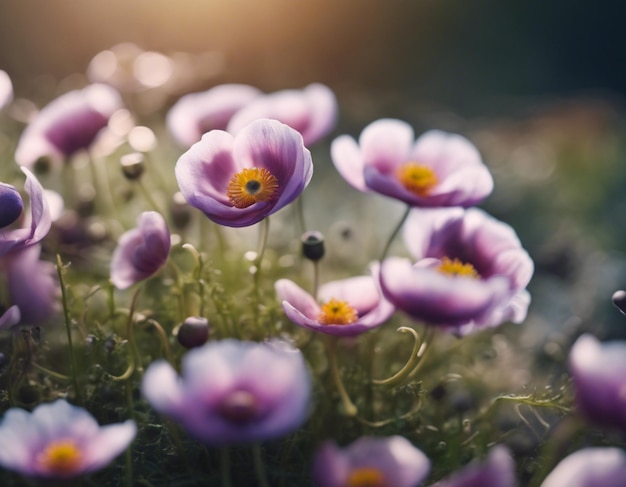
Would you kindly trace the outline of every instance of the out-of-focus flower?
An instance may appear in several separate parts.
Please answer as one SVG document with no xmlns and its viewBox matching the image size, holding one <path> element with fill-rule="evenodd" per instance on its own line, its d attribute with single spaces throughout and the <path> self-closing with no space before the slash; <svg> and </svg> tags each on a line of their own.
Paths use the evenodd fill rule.
<svg viewBox="0 0 626 487">
<path fill-rule="evenodd" d="M 299 132 L 303 136 L 304 144 L 308 146 L 318 141 L 330 133 L 335 126 L 337 119 L 337 101 L 332 91 L 327 86 L 317 83 L 313 83 L 301 90 L 283 90 L 257 98 L 235 114 L 228 125 L 228 132 L 235 134 L 255 120 L 268 118 L 277 120 L 288 125 Z"/>
<path fill-rule="evenodd" d="M 212 342 L 188 352 L 182 360 L 182 376 L 178 376 L 173 367 L 164 360 L 153 362 L 146 371 L 142 385 L 143 394 L 154 409 L 178 422 L 193 436 L 206 444 L 216 446 L 260 441 L 285 435 L 297 429 L 307 418 L 311 400 L 311 379 L 302 355 L 299 350 L 271 342 L 262 343 L 244 342 L 231 339 L 217 342 Z"/>
<path fill-rule="evenodd" d="M 122 107 L 122 102 L 118 93 L 111 87 L 99 84 L 93 84 L 81 90 L 75 90 L 64 94 L 54 100 L 41 110 L 24 130 L 18 144 L 15 155 L 17 163 L 24 166 L 31 167 L 42 157 L 49 157 L 56 160 L 64 160 L 78 152 L 89 148 L 96 139 L 102 129 L 106 127 L 111 116 L 115 111 Z"/>
<path fill-rule="evenodd" d="M 15 188 L 0 182 L 0 258 L 12 251 L 17 250 L 36 243 L 45 237 L 51 226 L 51 216 L 43 188 L 35 176 L 27 168 L 21 168 L 26 176 L 25 189 L 30 197 L 30 213 L 22 227 L 14 228 L 22 214 L 23 204 L 21 197 Z"/>
<path fill-rule="evenodd" d="M 394 313 L 394 306 L 384 298 L 378 285 L 379 264 L 375 263 L 371 267 L 372 276 L 362 276 L 329 282 L 321 286 L 318 293 L 322 306 L 318 305 L 315 298 L 288 279 L 282 279 L 276 282 L 275 288 L 287 317 L 296 325 L 316 331 L 332 335 L 343 336 L 354 336 L 374 328 L 385 322 Z"/>
<path fill-rule="evenodd" d="M 446 209 L 415 209 L 410 215 L 404 228 L 404 237 L 407 247 L 417 261 L 415 265 L 407 259 L 387 258 L 381 266 L 381 286 L 386 297 L 398 308 L 417 320 L 449 329 L 459 334 L 465 334 L 474 330 L 497 326 L 506 321 L 521 322 L 525 319 L 531 296 L 525 289 L 533 273 L 534 265 L 512 228 L 477 209 L 450 208 Z"/>
<path fill-rule="evenodd" d="M 492 448 L 484 462 L 474 462 L 468 465 L 457 472 L 433 485 L 433 487 L 514 487 L 518 484 L 515 477 L 515 464 L 508 449 L 501 445 Z"/>
<path fill-rule="evenodd" d="M 13 87 L 10 78 L 6 72 L 0 69 L 0 111 L 11 102 L 13 98 Z"/>
<path fill-rule="evenodd" d="M 5 270 L 10 304 L 18 306 L 20 313 L 19 324 L 40 325 L 51 319 L 54 313 L 59 289 L 55 267 L 52 263 L 39 260 L 41 245 L 33 245 L 5 255 L 1 263 Z"/>
<path fill-rule="evenodd" d="M 293 201 L 308 184 L 312 176 L 313 168 L 310 152 L 305 148 L 299 133 L 286 125 L 274 120 L 257 120 L 234 136 L 224 131 L 216 130 L 207 133 L 185 153 L 179 158 L 175 168 L 176 175 L 181 192 L 190 205 L 203 211 L 207 217 L 219 224 L 234 227 L 242 227 L 254 224 Z"/>
<path fill-rule="evenodd" d="M 542 483 L 540 487 L 626 487 L 626 453 L 618 448 L 607 447 L 584 448 L 570 455 L 560 462 Z"/>
<path fill-rule="evenodd" d="M 426 207 L 458 206 L 467 207 L 477 204 L 489 195 L 493 188 L 493 179 L 475 147 L 468 140 L 461 136 L 433 130 L 425 133 L 414 142 L 414 133 L 412 127 L 403 121 L 391 119 L 381 119 L 370 124 L 362 131 L 358 144 L 351 136 L 343 135 L 334 140 L 331 146 L 331 156 L 337 169 L 347 182 L 357 189 L 364 192 L 374 191 L 402 201 L 411 206 Z"/>
<path fill-rule="evenodd" d="M 259 90 L 251 86 L 242 84 L 224 84 L 212 88 L 207 91 L 189 94 L 182 97 L 172 106 L 167 115 L 166 121 L 168 130 L 181 147 L 187 148 L 200 140 L 203 134 L 215 129 L 226 130 L 229 122 L 234 114 L 262 94 Z"/>
<path fill-rule="evenodd" d="M 37 406 L 31 413 L 18 408 L 8 409 L 0 426 L 0 466 L 27 476 L 43 478 L 68 479 L 103 468 L 128 447 L 136 435 L 136 425 L 132 419 L 120 424 L 99 426 L 95 419 L 84 409 L 69 404 L 63 398 L 54 402 Z"/>
<path fill-rule="evenodd" d="M 315 456 L 313 466 L 313 478 L 317 487 L 358 487 L 362 486 L 399 487 L 416 487 L 425 479 L 430 470 L 430 462 L 423 452 L 415 447 L 407 440 L 399 435 L 385 438 L 361 437 L 344 449 L 340 449 L 333 441 L 326 442 L 320 447 Z"/>
<path fill-rule="evenodd" d="M 618 341 L 601 344 L 596 338 L 586 333 L 577 340 L 571 350 L 569 357 L 569 368 L 573 377 L 577 406 L 584 415 L 595 423 L 613 428 L 619 428 L 626 433 L 626 342 Z"/>
<path fill-rule="evenodd" d="M 119 289 L 125 289 L 140 281 L 147 279 L 158 271 L 167 261 L 171 246 L 169 229 L 164 219 L 159 213 L 151 211 L 141 213 L 137 220 L 139 226 L 124 233 L 120 238 L 111 260 L 111 282 Z"/>
</svg>

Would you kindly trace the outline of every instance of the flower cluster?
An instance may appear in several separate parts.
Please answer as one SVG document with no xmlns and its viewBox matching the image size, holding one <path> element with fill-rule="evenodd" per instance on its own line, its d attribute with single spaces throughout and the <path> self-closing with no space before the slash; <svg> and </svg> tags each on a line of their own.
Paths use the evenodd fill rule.
<svg viewBox="0 0 626 487">
<path fill-rule="evenodd" d="M 313 483 L 318 487 L 516 487 L 533 474 L 532 485 L 596 487 L 624 486 L 626 463 L 622 449 L 603 445 L 577 449 L 554 468 L 518 469 L 508 420 L 495 415 L 503 400 L 517 401 L 516 428 L 534 430 L 519 408 L 550 407 L 565 415 L 573 411 L 594 425 L 626 431 L 624 343 L 601 344 L 588 334 L 580 337 L 568 355 L 574 399 L 563 393 L 550 399 L 519 395 L 475 398 L 495 385 L 477 385 L 504 353 L 499 345 L 510 330 L 489 336 L 490 330 L 506 323 L 520 324 L 527 319 L 534 264 L 513 227 L 477 207 L 494 191 L 494 179 L 476 147 L 464 136 L 433 129 L 417 137 L 409 122 L 386 118 L 370 122 L 357 138 L 342 134 L 330 142 L 329 167 L 318 166 L 316 172 L 337 174 L 375 206 L 378 195 L 404 207 L 403 217 L 387 236 L 374 228 L 368 270 L 330 259 L 337 242 L 307 228 L 302 194 L 312 181 L 315 166 L 310 148 L 336 129 L 339 105 L 331 89 L 319 83 L 267 94 L 250 85 L 228 84 L 181 96 L 166 113 L 160 130 L 134 125 L 134 114 L 120 108 L 137 93 L 99 83 L 60 96 L 36 113 L 19 138 L 14 156 L 31 203 L 25 204 L 18 185 L 0 182 L 1 339 L 0 368 L 0 467 L 28 477 L 63 481 L 85 475 L 101 475 L 105 483 L 119 485 L 121 467 L 97 474 L 137 439 L 137 446 L 127 452 L 125 483 L 178 483 L 254 485 L 284 485 Z M 69 161 L 81 152 L 92 153 L 97 140 L 110 128 L 122 139 L 116 151 L 84 164 L 65 164 L 62 178 L 43 161 Z M 0 70 L 0 110 L 12 102 L 12 87 Z M 257 251 L 249 251 L 248 228 L 260 222 Z M 175 156 L 163 149 L 168 133 L 178 148 Z M 49 201 L 43 186 L 66 190 Z M 168 57 L 151 55 L 147 60 L 168 67 Z M 397 330 L 413 338 L 412 348 L 398 339 Z M 532 408 L 541 427 L 550 424 Z M 295 201 L 296 212 L 280 212 Z M 262 452 L 274 468 L 265 470 Z M 161 84 L 145 79 L 155 91 Z M 488 352 L 496 356 L 486 367 Z"/>
</svg>

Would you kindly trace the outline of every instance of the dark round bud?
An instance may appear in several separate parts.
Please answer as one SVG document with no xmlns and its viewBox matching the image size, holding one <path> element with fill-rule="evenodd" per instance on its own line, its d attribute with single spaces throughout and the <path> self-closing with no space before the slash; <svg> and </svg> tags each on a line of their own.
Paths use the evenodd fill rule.
<svg viewBox="0 0 626 487">
<path fill-rule="evenodd" d="M 23 201 L 18 191 L 12 186 L 4 183 L 0 183 L 0 228 L 3 228 L 15 222 L 20 216 L 23 210 Z"/>
<path fill-rule="evenodd" d="M 436 401 L 440 401 L 446 396 L 447 392 L 446 388 L 444 384 L 439 384 L 429 391 L 432 398 Z"/>
<path fill-rule="evenodd" d="M 139 152 L 127 154 L 121 157 L 120 162 L 122 167 L 122 171 L 125 177 L 130 180 L 135 180 L 140 178 L 144 172 L 145 168 L 144 155 Z"/>
<path fill-rule="evenodd" d="M 324 237 L 322 233 L 315 231 L 310 231 L 303 234 L 301 238 L 302 246 L 302 250 L 304 257 L 312 261 L 318 261 L 325 255 Z"/>
<path fill-rule="evenodd" d="M 173 197 L 170 208 L 170 212 L 173 224 L 175 228 L 180 229 L 186 228 L 191 220 L 192 215 L 189 206 L 181 192 L 176 192 Z"/>
<path fill-rule="evenodd" d="M 207 319 L 202 317 L 189 317 L 179 326 L 177 337 L 180 344 L 187 348 L 192 348 L 202 346 L 208 340 L 209 332 L 209 324 Z"/>
<path fill-rule="evenodd" d="M 626 315 L 626 291 L 622 290 L 618 290 L 613 294 L 612 299 L 614 305 L 619 309 L 621 313 Z"/>
<path fill-rule="evenodd" d="M 52 166 L 52 162 L 49 156 L 40 156 L 35 162 L 33 166 L 34 172 L 38 175 L 42 175 L 47 174 L 50 170 Z"/>
</svg>

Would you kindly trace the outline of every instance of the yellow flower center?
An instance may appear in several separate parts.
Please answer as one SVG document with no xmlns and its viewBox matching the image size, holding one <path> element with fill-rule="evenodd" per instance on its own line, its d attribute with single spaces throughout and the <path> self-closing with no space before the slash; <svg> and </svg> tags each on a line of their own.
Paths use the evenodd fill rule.
<svg viewBox="0 0 626 487">
<path fill-rule="evenodd" d="M 48 472 L 58 476 L 64 477 L 71 476 L 76 473 L 82 461 L 82 455 L 74 442 L 70 440 L 60 440 L 49 444 L 37 457 L 39 464 Z"/>
<path fill-rule="evenodd" d="M 437 270 L 443 273 L 455 276 L 461 276 L 475 278 L 479 278 L 480 276 L 472 264 L 463 262 L 457 258 L 451 259 L 447 257 L 443 257 L 440 264 L 437 268 Z"/>
<path fill-rule="evenodd" d="M 319 322 L 325 325 L 344 325 L 354 323 L 358 318 L 358 312 L 349 304 L 345 301 L 338 300 L 333 298 L 323 305 L 321 307 L 321 311 L 318 318 Z"/>
<path fill-rule="evenodd" d="M 419 196 L 423 197 L 428 195 L 433 187 L 437 185 L 438 179 L 434 171 L 428 167 L 419 164 L 415 162 L 409 162 L 404 164 L 396 170 L 396 176 L 402 185 L 409 191 Z"/>
<path fill-rule="evenodd" d="M 386 487 L 387 485 L 382 474 L 378 469 L 365 467 L 361 467 L 353 470 L 350 474 L 344 487 Z"/>
<path fill-rule="evenodd" d="M 276 177 L 266 168 L 246 168 L 233 176 L 228 184 L 227 195 L 233 205 L 238 208 L 246 208 L 260 201 L 272 201 L 277 197 L 279 185 Z"/>
</svg>

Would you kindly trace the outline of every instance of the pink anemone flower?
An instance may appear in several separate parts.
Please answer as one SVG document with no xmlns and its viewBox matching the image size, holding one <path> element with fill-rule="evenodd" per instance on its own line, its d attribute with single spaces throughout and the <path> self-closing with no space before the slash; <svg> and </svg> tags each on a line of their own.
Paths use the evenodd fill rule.
<svg viewBox="0 0 626 487">
<path fill-rule="evenodd" d="M 37 406 L 31 413 L 19 408 L 11 408 L 5 414 L 0 426 L 0 466 L 30 477 L 57 479 L 69 479 L 101 469 L 109 464 L 112 460 L 126 449 L 135 437 L 137 428 L 135 422 L 131 420 L 118 424 L 99 426 L 95 419 L 84 409 L 71 405 L 61 398 L 54 402 Z"/>
<path fill-rule="evenodd" d="M 312 176 L 313 168 L 310 152 L 305 148 L 300 134 L 290 127 L 275 120 L 257 120 L 234 136 L 224 131 L 216 130 L 207 133 L 185 153 L 179 158 L 175 168 L 176 177 L 182 194 L 190 205 L 203 211 L 208 218 L 221 225 L 233 227 L 243 227 L 255 224 L 292 202 L 307 186 Z"/>
<path fill-rule="evenodd" d="M 381 287 L 386 298 L 400 310 L 417 320 L 446 329 L 462 335 L 478 329 L 497 326 L 506 321 L 519 323 L 525 319 L 531 295 L 525 289 L 533 273 L 534 265 L 528 254 L 522 247 L 519 239 L 511 227 L 495 219 L 480 209 L 451 208 L 447 209 L 414 209 L 407 219 L 404 229 L 405 243 L 417 262 L 395 257 L 386 259 L 381 266 Z"/>
<path fill-rule="evenodd" d="M 296 325 L 326 334 L 346 337 L 358 335 L 383 324 L 393 313 L 395 308 L 382 294 L 378 284 L 379 265 L 376 263 L 371 266 L 372 275 L 356 277 L 329 282 L 321 286 L 319 290 L 319 298 L 322 304 L 318 304 L 314 297 L 288 279 L 282 279 L 276 282 L 275 287 L 279 299 L 288 318 Z"/>
<path fill-rule="evenodd" d="M 425 133 L 415 141 L 412 127 L 403 121 L 392 119 L 381 119 L 370 124 L 362 131 L 358 142 L 347 134 L 336 138 L 331 144 L 331 157 L 338 171 L 350 185 L 363 192 L 376 192 L 400 200 L 411 206 L 422 207 L 462 206 L 467 207 L 477 204 L 489 195 L 493 188 L 493 179 L 475 147 L 468 140 L 461 136 L 433 130 Z"/>
<path fill-rule="evenodd" d="M 235 114 L 228 125 L 227 131 L 235 134 L 257 119 L 274 119 L 286 124 L 300 133 L 306 146 L 314 144 L 330 133 L 336 125 L 338 108 L 335 96 L 327 86 L 317 83 L 309 85 L 301 90 L 283 90 L 259 97 L 248 104 Z"/>
</svg>

